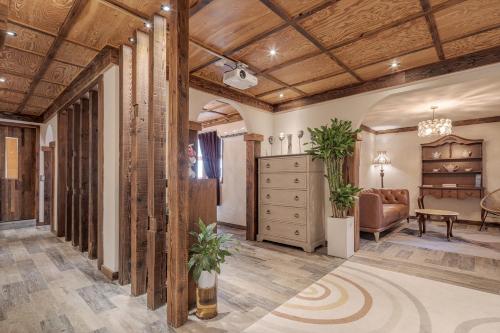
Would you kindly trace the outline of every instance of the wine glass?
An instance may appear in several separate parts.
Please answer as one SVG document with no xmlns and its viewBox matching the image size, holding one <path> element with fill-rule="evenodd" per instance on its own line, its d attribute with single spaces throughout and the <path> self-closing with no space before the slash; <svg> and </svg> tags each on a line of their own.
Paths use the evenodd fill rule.
<svg viewBox="0 0 500 333">
<path fill-rule="evenodd" d="M 301 153 L 301 139 L 304 135 L 304 131 L 303 130 L 299 130 L 297 133 L 297 134 L 299 141 L 299 153 Z"/>
<path fill-rule="evenodd" d="M 279 135 L 279 139 L 281 144 L 281 155 L 283 155 L 283 140 L 285 139 L 285 135 L 282 131 Z"/>
</svg>

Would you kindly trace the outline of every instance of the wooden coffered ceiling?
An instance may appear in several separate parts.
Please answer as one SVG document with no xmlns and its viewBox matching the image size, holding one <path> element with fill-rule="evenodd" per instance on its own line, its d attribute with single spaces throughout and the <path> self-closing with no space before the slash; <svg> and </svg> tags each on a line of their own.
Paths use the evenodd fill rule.
<svg viewBox="0 0 500 333">
<path fill-rule="evenodd" d="M 234 122 L 242 120 L 242 118 L 238 111 L 231 105 L 222 101 L 214 100 L 203 107 L 203 109 L 199 115 L 197 121 L 201 123 L 203 128 L 214 126 L 221 124 L 225 124 Z"/>
<path fill-rule="evenodd" d="M 300 101 L 329 92 L 365 84 L 394 73 L 441 62 L 498 46 L 500 42 L 500 1 L 496 0 L 229 0 L 191 0 L 190 37 L 190 58 L 191 84 L 228 96 L 232 95 L 269 110 L 284 110 L 289 105 L 300 105 Z M 168 4 L 168 0 L 11 0 L 8 6 L 1 6 L 9 1 L 0 0 L 0 31 L 16 31 L 16 38 L 0 32 L 0 74 L 5 80 L 0 86 L 0 113 L 13 113 L 19 115 L 40 116 L 106 45 L 117 47 L 126 43 L 138 28 L 145 31 L 144 22 L 160 11 L 161 4 Z M 217 65 L 221 55 L 229 59 L 245 63 L 258 77 L 260 84 L 243 92 L 223 85 L 222 76 L 227 67 Z M 276 55 L 270 55 L 270 49 L 276 50 Z"/>
</svg>

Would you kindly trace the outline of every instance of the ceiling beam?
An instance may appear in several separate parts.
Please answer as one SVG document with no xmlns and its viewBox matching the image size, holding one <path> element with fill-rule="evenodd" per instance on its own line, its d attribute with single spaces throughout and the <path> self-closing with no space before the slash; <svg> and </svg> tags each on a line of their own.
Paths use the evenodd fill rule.
<svg viewBox="0 0 500 333">
<path fill-rule="evenodd" d="M 461 71 L 500 62 L 500 46 L 492 48 L 427 65 L 403 71 L 365 82 L 331 90 L 310 96 L 282 103 L 275 106 L 274 111 L 277 112 L 301 108 L 309 105 L 353 95 L 409 83 L 442 75 Z"/>
<path fill-rule="evenodd" d="M 243 120 L 243 119 L 239 113 L 234 113 L 226 117 L 221 117 L 210 120 L 205 121 L 201 123 L 203 128 L 204 128 L 215 126 L 221 124 L 226 124 L 235 122 Z"/>
<path fill-rule="evenodd" d="M 94 86 L 102 73 L 111 65 L 114 64 L 118 65 L 119 61 L 119 54 L 118 50 L 107 45 L 71 83 L 54 101 L 48 109 L 43 113 L 41 117 L 43 121 L 47 120 L 58 111 L 74 103 L 80 96 L 80 95 Z"/>
<path fill-rule="evenodd" d="M 425 18 L 433 41 L 434 46 L 440 61 L 445 59 L 443 48 L 435 20 L 433 15 L 431 11 L 431 6 L 428 0 L 420 0 L 421 6 L 425 14 Z"/>
<path fill-rule="evenodd" d="M 200 11 L 206 6 L 212 2 L 214 0 L 199 0 L 194 6 L 190 8 L 190 12 L 189 15 L 190 17 L 194 15 Z"/>
<path fill-rule="evenodd" d="M 39 117 L 26 115 L 15 114 L 8 112 L 0 111 L 0 120 L 3 119 L 5 119 L 19 121 L 38 122 L 38 123 L 42 122 L 37 118 Z"/>
<path fill-rule="evenodd" d="M 9 1 L 2 0 L 1 2 L 0 0 L 0 49 L 4 46 L 5 42 L 7 27 L 7 22 L 9 7 Z"/>
<path fill-rule="evenodd" d="M 75 23 L 79 15 L 83 10 L 83 9 L 88 2 L 88 0 L 75 0 L 66 17 L 64 21 L 59 29 L 58 34 L 51 45 L 44 60 L 37 73 L 34 77 L 31 83 L 25 98 L 19 106 L 16 112 L 19 113 L 23 110 L 36 87 L 46 72 L 48 68 L 54 59 L 56 53 L 71 29 Z"/>
</svg>

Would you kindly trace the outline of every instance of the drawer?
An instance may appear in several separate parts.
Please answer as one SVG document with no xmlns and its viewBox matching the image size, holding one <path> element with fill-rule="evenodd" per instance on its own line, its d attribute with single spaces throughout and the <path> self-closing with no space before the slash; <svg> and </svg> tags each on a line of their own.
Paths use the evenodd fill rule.
<svg viewBox="0 0 500 333">
<path fill-rule="evenodd" d="M 457 190 L 453 189 L 443 189 L 442 192 L 442 197 L 445 198 L 457 198 Z"/>
<path fill-rule="evenodd" d="M 259 172 L 262 173 L 285 172 L 305 172 L 307 169 L 307 156 L 297 156 L 296 157 L 270 158 L 263 158 L 259 159 Z"/>
<path fill-rule="evenodd" d="M 305 224 L 307 219 L 306 218 L 306 208 L 298 208 L 281 206 L 263 205 L 259 205 L 259 215 L 261 220 L 272 221 L 282 221 L 291 222 L 299 224 Z"/>
<path fill-rule="evenodd" d="M 270 173 L 268 174 L 262 174 L 259 176 L 260 184 L 261 188 L 278 188 L 301 189 L 307 189 L 307 174 L 303 173 Z"/>
<path fill-rule="evenodd" d="M 293 190 L 264 189 L 261 189 L 259 199 L 259 203 L 263 204 L 272 205 L 279 205 L 295 207 L 305 207 L 307 200 L 307 191 Z"/>
<path fill-rule="evenodd" d="M 476 198 L 480 198 L 481 196 L 481 191 L 479 190 L 459 190 L 458 193 L 458 199 Z"/>
<path fill-rule="evenodd" d="M 263 229 L 258 231 L 260 234 L 283 238 L 289 239 L 302 242 L 306 241 L 306 226 L 297 224 L 272 221 L 261 221 L 260 227 Z"/>
</svg>

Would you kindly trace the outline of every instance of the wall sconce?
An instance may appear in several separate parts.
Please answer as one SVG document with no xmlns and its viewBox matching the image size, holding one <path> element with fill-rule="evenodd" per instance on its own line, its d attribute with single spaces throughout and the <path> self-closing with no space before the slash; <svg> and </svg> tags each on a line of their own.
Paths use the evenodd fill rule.
<svg viewBox="0 0 500 333">
<path fill-rule="evenodd" d="M 379 165 L 380 167 L 381 187 L 382 188 L 384 188 L 383 178 L 384 176 L 384 165 L 388 165 L 391 164 L 391 160 L 388 156 L 386 151 L 379 151 L 378 150 L 377 155 L 373 161 L 374 166 L 375 165 Z"/>
</svg>

